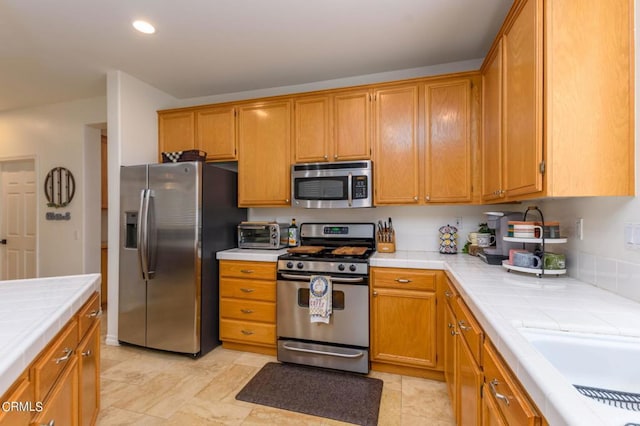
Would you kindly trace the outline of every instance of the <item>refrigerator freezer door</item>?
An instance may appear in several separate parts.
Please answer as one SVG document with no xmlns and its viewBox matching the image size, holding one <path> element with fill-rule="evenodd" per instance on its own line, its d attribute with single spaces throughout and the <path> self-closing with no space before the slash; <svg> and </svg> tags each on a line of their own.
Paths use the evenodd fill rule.
<svg viewBox="0 0 640 426">
<path fill-rule="evenodd" d="M 118 339 L 124 342 L 144 346 L 146 342 L 146 283 L 143 279 L 138 249 L 139 243 L 138 239 L 141 198 L 147 184 L 147 166 L 121 167 L 121 220 L 122 226 L 120 232 L 119 303 Z"/>
<path fill-rule="evenodd" d="M 202 163 L 167 163 L 165 164 L 149 165 L 149 189 L 151 196 L 149 207 L 148 237 L 149 245 L 149 270 L 154 271 L 147 283 L 147 347 L 170 351 L 195 354 L 200 351 L 200 269 L 201 202 L 202 188 L 201 182 Z"/>
</svg>

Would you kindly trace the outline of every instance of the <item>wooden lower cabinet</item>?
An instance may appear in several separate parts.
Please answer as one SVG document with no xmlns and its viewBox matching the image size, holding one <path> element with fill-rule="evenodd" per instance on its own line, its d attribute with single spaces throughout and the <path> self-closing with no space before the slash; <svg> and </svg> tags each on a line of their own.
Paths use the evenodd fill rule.
<svg viewBox="0 0 640 426">
<path fill-rule="evenodd" d="M 0 410 L 0 426 L 29 425 L 37 426 L 45 424 L 70 426 L 95 424 L 99 410 L 100 390 L 100 327 L 99 308 L 99 295 L 96 291 L 35 359 L 5 395 L 1 395 L 0 401 L 21 404 L 21 406 L 8 411 Z"/>
<path fill-rule="evenodd" d="M 98 415 L 100 404 L 100 378 L 99 374 L 100 346 L 100 330 L 99 323 L 94 323 L 79 345 L 77 351 L 79 362 L 79 420 L 78 424 L 82 426 L 95 424 Z"/>
<path fill-rule="evenodd" d="M 57 381 L 50 394 L 43 402 L 44 406 L 43 411 L 36 415 L 31 423 L 33 426 L 48 425 L 63 425 L 74 426 L 78 425 L 78 365 L 77 356 L 73 355 L 64 371 Z"/>
<path fill-rule="evenodd" d="M 483 352 L 485 363 L 485 388 L 483 397 L 491 400 L 483 410 L 488 412 L 489 419 L 497 419 L 508 425 L 540 426 L 542 421 L 541 416 L 513 374 L 504 362 L 493 345 L 488 340 L 483 347 Z"/>
<path fill-rule="evenodd" d="M 276 348 L 276 264 L 272 262 L 257 262 L 222 260 L 220 264 L 220 337 L 223 343 L 223 347 L 267 354 L 275 354 Z"/>
<path fill-rule="evenodd" d="M 478 365 L 466 343 L 463 338 L 457 338 L 457 361 L 456 365 L 457 375 L 456 398 L 458 406 L 457 417 L 458 425 L 464 425 L 475 426 L 480 424 L 481 416 L 481 391 L 483 383 L 483 373 L 480 365 Z"/>
<path fill-rule="evenodd" d="M 442 379 L 442 366 L 438 359 L 438 343 L 440 339 L 437 303 L 437 285 L 442 276 L 442 272 L 412 269 L 386 268 L 371 268 L 371 310 L 370 317 L 371 325 L 370 338 L 372 369 L 426 377 Z"/>
</svg>

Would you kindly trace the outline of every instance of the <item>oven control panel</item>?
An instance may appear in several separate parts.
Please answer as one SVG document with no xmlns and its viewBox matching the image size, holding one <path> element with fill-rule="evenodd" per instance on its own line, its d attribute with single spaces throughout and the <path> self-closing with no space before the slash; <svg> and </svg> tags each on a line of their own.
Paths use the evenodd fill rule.
<svg viewBox="0 0 640 426">
<path fill-rule="evenodd" d="M 324 274 L 337 273 L 359 275 L 368 275 L 368 263 L 358 263 L 334 261 L 313 261 L 291 260 L 278 260 L 278 271 L 282 272 L 291 271 L 298 271 L 302 272 Z"/>
</svg>

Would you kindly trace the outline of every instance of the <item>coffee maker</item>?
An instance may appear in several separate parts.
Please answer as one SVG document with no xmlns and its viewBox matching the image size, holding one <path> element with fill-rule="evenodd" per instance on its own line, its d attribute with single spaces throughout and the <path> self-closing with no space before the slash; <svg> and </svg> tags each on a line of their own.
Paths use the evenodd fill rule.
<svg viewBox="0 0 640 426">
<path fill-rule="evenodd" d="M 493 265 L 501 265 L 502 261 L 509 258 L 509 249 L 523 248 L 521 243 L 504 241 L 503 237 L 507 236 L 508 232 L 508 221 L 523 221 L 523 212 L 498 211 L 496 212 L 486 212 L 483 214 L 487 215 L 487 224 L 489 228 L 495 230 L 495 239 L 496 243 L 495 247 L 489 247 L 483 248 L 483 252 L 477 255 L 487 263 Z"/>
</svg>

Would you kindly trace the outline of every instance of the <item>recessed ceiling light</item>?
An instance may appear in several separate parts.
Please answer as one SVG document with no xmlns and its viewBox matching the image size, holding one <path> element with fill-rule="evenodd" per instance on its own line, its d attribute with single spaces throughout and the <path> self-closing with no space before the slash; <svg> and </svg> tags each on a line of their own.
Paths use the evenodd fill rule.
<svg viewBox="0 0 640 426">
<path fill-rule="evenodd" d="M 148 22 L 143 20 L 137 20 L 133 22 L 133 26 L 136 30 L 145 34 L 154 34 L 156 30 L 154 26 Z"/>
</svg>

